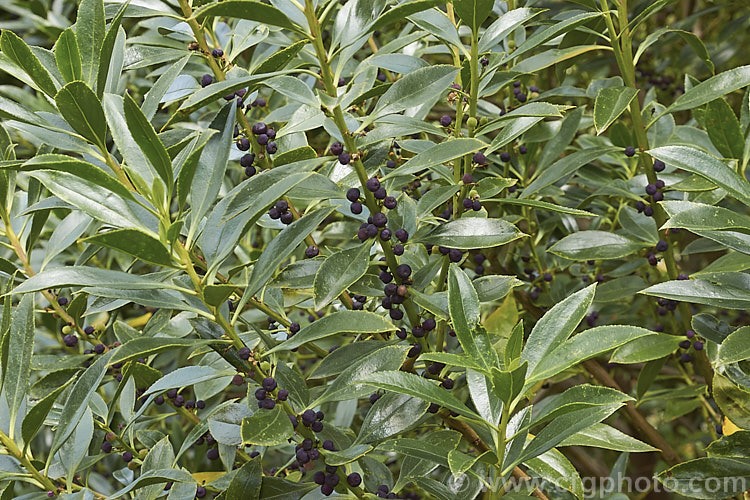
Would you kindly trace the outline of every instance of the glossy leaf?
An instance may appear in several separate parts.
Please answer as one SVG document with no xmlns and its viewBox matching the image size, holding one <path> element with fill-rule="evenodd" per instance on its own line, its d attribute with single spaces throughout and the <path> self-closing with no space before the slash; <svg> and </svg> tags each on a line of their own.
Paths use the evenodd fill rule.
<svg viewBox="0 0 750 500">
<path fill-rule="evenodd" d="M 494 2 L 491 0 L 454 0 L 453 5 L 456 13 L 463 23 L 477 33 L 482 23 L 491 15 Z"/>
<path fill-rule="evenodd" d="M 750 359 L 750 327 L 744 326 L 729 334 L 723 341 L 719 347 L 718 356 L 719 363 L 728 364 Z"/>
<path fill-rule="evenodd" d="M 414 374 L 398 371 L 377 372 L 360 378 L 357 382 L 387 390 L 419 398 L 430 403 L 434 403 L 452 410 L 467 417 L 480 419 L 481 418 L 453 396 L 449 392 L 430 381 Z"/>
<path fill-rule="evenodd" d="M 66 82 L 70 82 L 76 80 L 80 80 L 82 73 L 82 64 L 78 45 L 75 33 L 71 28 L 66 28 L 60 35 L 55 45 L 55 59 L 59 70 Z"/>
<path fill-rule="evenodd" d="M 478 151 L 486 146 L 485 142 L 472 138 L 459 138 L 439 143 L 431 147 L 412 158 L 398 168 L 387 174 L 384 179 L 415 173 L 450 161 L 470 153 Z"/>
<path fill-rule="evenodd" d="M 254 445 L 271 446 L 284 442 L 293 435 L 294 431 L 291 422 L 286 414 L 282 409 L 280 405 L 276 405 L 273 409 L 269 410 L 262 409 L 256 412 L 250 417 L 243 419 L 242 424 L 242 442 L 246 445 L 250 444 Z"/>
<path fill-rule="evenodd" d="M 172 184 L 172 168 L 171 161 L 166 149 L 153 128 L 144 114 L 129 94 L 125 94 L 123 104 L 125 118 L 129 129 L 134 139 L 158 174 L 165 183 L 168 189 L 171 190 Z"/>
<path fill-rule="evenodd" d="M 621 87 L 610 87 L 602 88 L 597 95 L 594 108 L 594 123 L 598 135 L 602 134 L 628 107 L 633 99 L 637 97 L 638 91 L 632 88 L 623 86 Z"/>
<path fill-rule="evenodd" d="M 610 362 L 624 364 L 639 363 L 661 358 L 675 352 L 682 338 L 671 335 L 651 335 L 639 338 L 620 347 L 613 352 L 611 357 Z"/>
<path fill-rule="evenodd" d="M 256 263 L 249 278 L 249 282 L 245 292 L 246 297 L 252 296 L 264 286 L 273 274 L 280 263 L 287 258 L 288 254 L 302 242 L 334 209 L 326 208 L 309 213 L 288 226 L 279 233 L 268 245 Z"/>
<path fill-rule="evenodd" d="M 82 0 L 79 5 L 76 18 L 76 36 L 81 52 L 83 80 L 91 86 L 95 85 L 100 56 L 105 37 L 105 17 L 104 2 L 100 0 Z"/>
<path fill-rule="evenodd" d="M 47 460 L 47 466 L 54 455 L 73 433 L 88 406 L 89 401 L 97 390 L 106 373 L 109 359 L 112 354 L 112 350 L 100 356 L 93 364 L 92 363 L 78 379 L 73 386 L 61 412 L 60 422 L 54 435 L 50 448 L 50 453 Z"/>
<path fill-rule="evenodd" d="M 260 458 L 249 461 L 242 465 L 232 479 L 227 488 L 225 494 L 227 498 L 245 498 L 249 500 L 258 500 L 260 497 L 263 473 Z"/>
<path fill-rule="evenodd" d="M 548 167 L 524 189 L 520 196 L 522 198 L 526 198 L 546 187 L 573 173 L 581 167 L 614 151 L 612 147 L 599 147 L 595 148 L 588 148 L 568 155 L 555 162 Z"/>
<path fill-rule="evenodd" d="M 341 333 L 381 333 L 397 329 L 392 323 L 381 316 L 367 311 L 339 311 L 325 316 L 302 329 L 291 338 L 266 352 L 267 355 L 277 351 L 290 350 L 310 342 Z"/>
<path fill-rule="evenodd" d="M 572 260 L 589 260 L 593 259 L 602 260 L 623 258 L 643 248 L 645 244 L 633 240 L 619 234 L 602 231 L 589 230 L 576 232 L 565 237 L 548 249 L 550 253 Z"/>
<path fill-rule="evenodd" d="M 149 263 L 170 267 L 174 266 L 170 253 L 160 241 L 147 233 L 136 229 L 119 229 L 102 233 L 86 238 L 85 242 L 118 250 Z"/>
<path fill-rule="evenodd" d="M 468 276 L 455 264 L 450 264 L 448 276 L 448 303 L 451 320 L 458 339 L 464 351 L 474 362 L 487 370 L 497 362 L 493 352 L 489 338 L 484 332 L 477 331 L 480 321 L 479 299 L 477 293 Z"/>
<path fill-rule="evenodd" d="M 750 66 L 741 66 L 726 71 L 712 77 L 688 90 L 676 99 L 672 105 L 667 109 L 667 112 L 675 112 L 695 108 L 736 90 L 750 85 Z"/>
<path fill-rule="evenodd" d="M 227 0 L 223 2 L 208 4 L 196 10 L 193 15 L 196 19 L 200 20 L 206 17 L 227 17 L 239 19 L 245 19 L 293 30 L 299 30 L 282 11 L 273 6 L 254 0 Z"/>
<path fill-rule="evenodd" d="M 459 70 L 453 66 L 441 65 L 436 65 L 414 71 L 406 75 L 395 83 L 379 98 L 378 103 L 370 116 L 371 121 L 378 117 L 396 113 L 415 106 L 421 105 L 426 97 L 442 94 L 453 81 Z"/>
<path fill-rule="evenodd" d="M 746 461 L 728 458 L 711 458 L 707 457 L 694 459 L 677 465 L 657 475 L 657 479 L 670 490 L 690 498 L 709 499 L 720 499 L 732 497 L 741 494 L 746 489 L 746 484 L 750 479 L 750 466 Z"/>
<path fill-rule="evenodd" d="M 419 239 L 425 243 L 467 250 L 469 249 L 490 248 L 506 244 L 525 235 L 517 227 L 501 219 L 466 218 L 466 217 L 438 226 Z"/>
<path fill-rule="evenodd" d="M 0 48 L 3 54 L 10 58 L 28 74 L 39 89 L 49 96 L 54 96 L 57 92 L 57 88 L 50 74 L 26 43 L 17 35 L 12 31 L 8 29 L 4 29 L 0 35 Z"/>
<path fill-rule="evenodd" d="M 596 283 L 573 294 L 554 306 L 536 323 L 527 340 L 520 359 L 529 363 L 529 371 L 531 374 L 545 357 L 561 345 L 570 337 L 584 317 L 592 303 L 596 288 Z"/>
<path fill-rule="evenodd" d="M 80 81 L 74 81 L 64 86 L 55 96 L 55 101 L 60 112 L 71 127 L 83 137 L 96 145 L 102 150 L 106 149 L 107 124 L 101 103 L 95 93 L 84 83 Z"/>
<path fill-rule="evenodd" d="M 3 365 L 5 373 L 3 387 L 9 411 L 8 427 L 11 431 L 11 438 L 16 427 L 16 420 L 19 410 L 27 397 L 27 392 L 31 370 L 31 362 L 35 341 L 34 300 L 34 296 L 30 294 L 23 297 L 13 313 L 8 338 L 9 350 L 7 354 L 7 360 Z"/>
<path fill-rule="evenodd" d="M 342 293 L 366 273 L 369 264 L 370 244 L 363 244 L 358 246 L 332 254 L 322 263 L 315 275 L 314 284 L 315 308 L 321 309 Z"/>
<path fill-rule="evenodd" d="M 648 151 L 652 156 L 671 165 L 706 178 L 725 190 L 739 200 L 745 203 L 750 203 L 750 183 L 736 174 L 731 168 L 716 158 L 692 146 L 665 146 Z"/>
<path fill-rule="evenodd" d="M 641 291 L 642 294 L 660 297 L 686 302 L 710 305 L 730 309 L 747 309 L 750 305 L 750 292 L 745 289 L 725 284 L 718 284 L 702 279 L 695 279 L 691 280 L 676 280 L 659 283 Z"/>
</svg>

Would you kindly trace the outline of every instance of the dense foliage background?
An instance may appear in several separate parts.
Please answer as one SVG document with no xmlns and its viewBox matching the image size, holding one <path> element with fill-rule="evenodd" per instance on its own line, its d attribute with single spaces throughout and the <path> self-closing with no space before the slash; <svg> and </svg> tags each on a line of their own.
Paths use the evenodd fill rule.
<svg viewBox="0 0 750 500">
<path fill-rule="evenodd" d="M 496 0 L 269 0 L 130 0 L 6 0 L 0 6 L 0 184 L 2 320 L 0 326 L 0 498 L 318 499 L 326 496 L 459 499 L 488 498 L 742 498 L 750 482 L 750 331 L 746 310 L 750 305 L 750 185 L 745 177 L 750 153 L 750 69 L 747 50 L 750 10 L 745 0 Z"/>
</svg>

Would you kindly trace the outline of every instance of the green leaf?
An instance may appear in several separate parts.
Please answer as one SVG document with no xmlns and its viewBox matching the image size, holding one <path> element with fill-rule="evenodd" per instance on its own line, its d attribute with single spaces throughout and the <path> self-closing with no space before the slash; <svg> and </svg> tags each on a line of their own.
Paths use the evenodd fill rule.
<svg viewBox="0 0 750 500">
<path fill-rule="evenodd" d="M 96 86 L 97 96 L 101 99 L 104 93 L 111 64 L 113 59 L 112 55 L 120 28 L 121 22 L 125 14 L 128 4 L 126 3 L 121 5 L 117 13 L 112 20 L 108 28 L 100 49 L 98 59 L 96 81 Z M 119 74 L 114 77 L 119 78 Z"/>
<path fill-rule="evenodd" d="M 235 103 L 231 102 L 225 105 L 214 118 L 209 127 L 220 132 L 212 135 L 206 144 L 200 157 L 194 171 L 190 176 L 190 187 L 186 186 L 189 202 L 191 206 L 191 221 L 188 233 L 188 240 L 191 241 L 202 219 L 216 201 L 225 175 L 230 152 L 237 109 Z"/>
<path fill-rule="evenodd" d="M 252 72 L 252 74 L 263 74 L 278 71 L 284 68 L 301 50 L 308 42 L 307 40 L 300 40 L 290 45 L 283 48 L 261 62 Z"/>
<path fill-rule="evenodd" d="M 368 119 L 370 123 L 379 117 L 400 112 L 406 109 L 424 104 L 425 99 L 437 95 L 441 95 L 454 80 L 460 69 L 453 66 L 443 65 L 434 65 L 416 70 L 404 76 L 394 83 L 380 98 L 375 108 L 371 113 Z"/>
<path fill-rule="evenodd" d="M 100 56 L 105 37 L 105 13 L 103 0 L 82 0 L 79 5 L 76 21 L 76 37 L 81 51 L 83 80 L 91 86 L 95 86 L 100 60 Z"/>
<path fill-rule="evenodd" d="M 350 362 L 337 378 L 329 384 L 324 393 L 308 406 L 313 407 L 325 402 L 353 400 L 369 396 L 372 392 L 371 388 L 356 382 L 363 376 L 379 372 L 390 371 L 399 369 L 406 358 L 408 347 L 403 345 L 390 345 L 376 351 L 354 362 Z"/>
<path fill-rule="evenodd" d="M 750 183 L 739 175 L 735 171 L 718 159 L 692 146 L 665 146 L 647 151 L 650 155 L 668 164 L 706 178 L 725 190 L 737 199 L 746 204 L 750 204 Z"/>
<path fill-rule="evenodd" d="M 343 450 L 335 452 L 327 452 L 325 458 L 326 464 L 334 466 L 341 466 L 352 462 L 361 458 L 371 451 L 372 451 L 373 447 L 365 444 L 357 444 Z M 423 402 L 419 401 L 420 405 Z"/>
<path fill-rule="evenodd" d="M 12 439 L 16 428 L 16 419 L 22 403 L 26 400 L 31 370 L 31 362 L 35 340 L 34 305 L 34 297 L 32 293 L 23 297 L 13 313 L 9 333 L 7 360 L 3 366 L 5 374 L 3 387 L 9 411 L 8 427 Z"/>
<path fill-rule="evenodd" d="M 556 449 L 552 449 L 532 459 L 527 460 L 524 464 L 533 472 L 535 477 L 539 476 L 545 481 L 553 484 L 558 487 L 568 491 L 580 500 L 584 499 L 586 495 L 581 478 L 577 470 L 563 454 Z M 507 500 L 522 500 L 523 496 L 519 495 L 514 496 L 506 495 Z M 609 500 L 622 500 L 613 495 Z M 524 500 L 529 500 L 527 496 Z"/>
<path fill-rule="evenodd" d="M 171 161 L 166 149 L 147 118 L 129 94 L 126 93 L 123 101 L 124 113 L 128 127 L 134 139 L 158 174 L 165 183 L 170 195 L 173 182 L 172 168 Z"/>
<path fill-rule="evenodd" d="M 626 110 L 634 98 L 636 98 L 638 91 L 630 87 L 621 86 L 619 87 L 606 87 L 601 89 L 597 95 L 594 108 L 594 124 L 598 135 L 600 135 Z"/>
<path fill-rule="evenodd" d="M 170 372 L 151 385 L 144 393 L 143 396 L 147 396 L 161 393 L 172 388 L 176 388 L 183 387 L 231 375 L 236 372 L 227 370 L 219 370 L 211 366 L 201 365 L 182 367 Z"/>
<path fill-rule="evenodd" d="M 602 260 L 623 258 L 640 250 L 647 245 L 615 233 L 595 230 L 588 230 L 573 233 L 565 237 L 549 248 L 548 252 L 568 259 L 581 261 L 590 260 Z"/>
<path fill-rule="evenodd" d="M 579 217 L 598 217 L 594 213 L 583 210 L 556 205 L 552 203 L 536 200 L 532 200 L 513 198 L 493 198 L 489 199 L 482 199 L 482 203 L 493 202 L 504 204 L 523 206 L 527 206 L 541 209 L 548 212 L 554 212 L 572 215 Z"/>
<path fill-rule="evenodd" d="M 18 35 L 8 29 L 4 29 L 0 35 L 0 48 L 4 54 L 25 71 L 30 76 L 34 83 L 41 91 L 50 96 L 56 96 L 57 88 L 50 74 L 30 48 Z"/>
<path fill-rule="evenodd" d="M 383 451 L 399 453 L 407 457 L 412 457 L 436 463 L 448 467 L 447 457 L 450 451 L 455 450 L 458 443 L 458 440 L 445 440 L 439 444 L 435 442 L 431 442 L 426 439 L 424 440 L 408 438 L 397 438 L 381 443 L 377 448 L 378 451 Z"/>
<path fill-rule="evenodd" d="M 576 45 L 578 46 L 569 47 L 562 49 L 546 49 L 545 51 L 525 59 L 521 62 L 510 68 L 511 70 L 522 73 L 534 73 L 557 63 L 573 58 L 590 51 L 595 50 L 606 50 L 607 47 L 599 45 Z"/>
<path fill-rule="evenodd" d="M 521 355 L 521 360 L 529 362 L 528 372 L 532 373 L 539 364 L 547 355 L 565 342 L 573 333 L 586 314 L 593 300 L 597 284 L 593 284 L 571 295 L 552 307 L 535 325 L 527 340 Z"/>
<path fill-rule="evenodd" d="M 736 330 L 728 335 L 719 346 L 718 355 L 718 361 L 722 364 L 729 364 L 750 359 L 750 326 L 744 326 Z"/>
<path fill-rule="evenodd" d="M 137 275 L 119 271 L 82 266 L 65 266 L 59 268 L 49 269 L 28 279 L 14 289 L 13 294 L 36 292 L 48 289 L 66 288 L 72 286 L 98 286 L 111 288 L 152 290 L 157 289 L 188 290 L 175 285 L 168 281 L 157 280 L 147 275 Z"/>
<path fill-rule="evenodd" d="M 723 98 L 719 98 L 707 103 L 704 118 L 704 126 L 712 142 L 724 157 L 738 159 L 742 158 L 744 150 L 744 139 L 739 121 L 733 110 Z"/>
<path fill-rule="evenodd" d="M 102 150 L 106 150 L 107 124 L 101 103 L 95 93 L 84 83 L 80 81 L 74 81 L 62 87 L 55 96 L 55 101 L 59 111 L 71 127 L 84 138 L 98 146 Z"/>
<path fill-rule="evenodd" d="M 108 188 L 91 181 L 63 171 L 49 170 L 38 170 L 30 173 L 30 176 L 37 179 L 58 198 L 76 207 L 91 217 L 116 227 L 134 227 L 140 229 L 145 229 L 135 212 L 134 203 L 132 204 Z"/>
<path fill-rule="evenodd" d="M 584 12 L 566 18 L 544 29 L 539 29 L 525 40 L 516 50 L 512 52 L 512 56 L 507 55 L 504 59 L 515 58 L 553 39 L 574 29 L 593 18 L 601 16 L 601 12 Z"/>
<path fill-rule="evenodd" d="M 454 0 L 453 3 L 454 10 L 463 23 L 469 27 L 473 32 L 478 32 L 481 25 L 490 15 L 494 4 L 494 0 Z"/>
<path fill-rule="evenodd" d="M 381 315 L 365 311 L 343 310 L 327 315 L 305 327 L 291 338 L 264 353 L 265 356 L 278 351 L 291 350 L 306 343 L 341 333 L 382 333 L 396 330 L 395 326 Z"/>
<path fill-rule="evenodd" d="M 716 75 L 697 85 L 689 89 L 674 101 L 674 103 L 666 111 L 671 113 L 695 108 L 721 97 L 726 94 L 750 85 L 750 65 L 734 68 Z"/>
<path fill-rule="evenodd" d="M 370 244 L 366 243 L 355 247 L 332 254 L 326 258 L 315 274 L 314 285 L 315 309 L 321 309 L 341 294 L 352 284 L 365 274 L 369 264 Z"/>
<path fill-rule="evenodd" d="M 151 337 L 141 336 L 126 342 L 117 349 L 111 359 L 110 364 L 122 363 L 143 357 L 147 357 L 168 350 L 186 348 L 196 348 L 210 344 L 220 344 L 228 342 L 223 340 L 217 339 L 176 338 L 170 337 Z"/>
<path fill-rule="evenodd" d="M 65 383 L 58 387 L 34 405 L 27 413 L 22 422 L 21 435 L 26 447 L 30 445 L 31 441 L 41 428 L 60 393 L 68 387 L 76 378 L 70 378 Z"/>
<path fill-rule="evenodd" d="M 685 302 L 708 305 L 728 309 L 750 309 L 750 291 L 726 284 L 718 284 L 702 279 L 692 279 L 690 280 L 676 280 L 659 283 L 641 291 L 642 294 L 660 297 Z"/>
<path fill-rule="evenodd" d="M 713 395 L 717 405 L 723 414 L 733 423 L 739 427 L 745 429 L 750 428 L 750 392 L 743 387 L 736 384 L 719 372 L 715 372 L 713 380 Z"/>
<path fill-rule="evenodd" d="M 663 207 L 670 218 L 662 227 L 662 229 L 674 227 L 687 229 L 691 231 L 705 230 L 737 229 L 750 232 L 750 217 L 725 208 L 689 202 L 675 201 L 662 202 Z"/>
<path fill-rule="evenodd" d="M 560 442 L 557 446 L 581 446 L 603 448 L 623 452 L 651 452 L 659 450 L 608 425 L 601 423 L 595 423 L 590 427 L 582 430 Z"/>
<path fill-rule="evenodd" d="M 113 351 L 109 351 L 96 359 L 86 370 L 74 384 L 60 414 L 59 424 L 53 437 L 47 461 L 48 468 L 55 454 L 72 434 L 84 414 L 93 395 L 97 390 L 107 371 L 109 359 Z"/>
<path fill-rule="evenodd" d="M 59 70 L 66 82 L 70 82 L 76 80 L 80 80 L 82 73 L 81 59 L 78 45 L 75 33 L 71 28 L 66 28 L 60 35 L 55 45 L 54 51 L 56 63 Z"/>
<path fill-rule="evenodd" d="M 677 465 L 657 475 L 657 479 L 670 490 L 688 498 L 709 499 L 722 499 L 740 495 L 746 490 L 748 481 L 750 481 L 750 464 L 745 460 L 722 458 L 705 457 L 688 461 Z"/>
<path fill-rule="evenodd" d="M 457 399 L 449 392 L 431 381 L 414 374 L 400 371 L 382 371 L 362 377 L 356 382 L 391 391 L 416 397 L 430 403 L 435 403 L 470 418 L 480 419 L 480 417 Z"/>
<path fill-rule="evenodd" d="M 170 253 L 164 245 L 156 238 L 142 231 L 135 229 L 117 229 L 94 235 L 83 240 L 84 242 L 110 248 L 124 252 L 146 262 L 158 265 L 170 267 L 174 267 Z"/>
<path fill-rule="evenodd" d="M 526 198 L 546 187 L 573 173 L 581 167 L 614 151 L 617 149 L 610 147 L 591 147 L 568 155 L 562 158 L 543 170 L 541 174 L 521 192 L 520 198 Z"/>
<path fill-rule="evenodd" d="M 307 214 L 280 231 L 278 235 L 268 244 L 253 268 L 249 278 L 248 284 L 243 296 L 243 303 L 261 289 L 266 284 L 282 261 L 286 260 L 288 256 L 334 209 L 330 208 L 323 208 Z"/>
<path fill-rule="evenodd" d="M 661 358 L 674 352 L 679 347 L 679 343 L 684 339 L 673 335 L 657 334 L 636 339 L 620 347 L 613 352 L 611 357 L 610 362 L 615 363 L 628 364 L 639 363 Z"/>
<path fill-rule="evenodd" d="M 484 153 L 487 154 L 494 152 L 502 148 L 530 129 L 535 125 L 544 119 L 544 117 L 534 116 L 529 117 L 521 116 L 510 121 L 495 137 Z"/>
<path fill-rule="evenodd" d="M 180 59 L 164 71 L 145 95 L 141 109 L 148 120 L 151 121 L 156 113 L 159 105 L 162 99 L 183 70 L 192 55 L 189 54 Z"/>
<path fill-rule="evenodd" d="M 459 138 L 455 139 L 450 139 L 430 147 L 424 151 L 411 158 L 404 164 L 388 173 L 383 179 L 387 179 L 414 173 L 445 163 L 465 155 L 478 151 L 488 145 L 482 141 L 474 138 Z"/>
<path fill-rule="evenodd" d="M 574 336 L 546 355 L 543 363 L 538 364 L 534 371 L 530 370 L 527 380 L 527 386 L 537 381 L 549 378 L 579 363 L 627 343 L 640 337 L 655 335 L 653 331 L 638 327 L 622 325 L 607 325 L 592 328 L 584 331 Z"/>
<path fill-rule="evenodd" d="M 556 446 L 564 440 L 582 430 L 588 428 L 594 424 L 600 422 L 609 416 L 622 406 L 622 403 L 611 404 L 581 409 L 568 413 L 556 418 L 541 430 L 524 449 L 516 463 L 536 457 Z"/>
<path fill-rule="evenodd" d="M 464 271 L 455 263 L 450 265 L 448 276 L 448 303 L 451 320 L 458 339 L 465 353 L 474 361 L 486 370 L 495 365 L 497 361 L 489 336 L 482 330 L 478 330 L 481 321 L 478 295 L 471 281 Z"/>
<path fill-rule="evenodd" d="M 178 469 L 160 469 L 146 472 L 142 474 L 136 479 L 125 487 L 108 497 L 107 500 L 112 500 L 122 498 L 129 492 L 147 486 L 155 484 L 171 482 L 184 483 L 192 483 L 195 481 L 190 473 L 184 470 Z"/>
<path fill-rule="evenodd" d="M 393 435 L 398 434 L 416 425 L 427 410 L 428 404 L 421 399 L 397 393 L 386 393 L 375 402 L 365 416 L 355 443 L 369 443 L 380 441 Z"/>
<path fill-rule="evenodd" d="M 295 433 L 288 415 L 283 410 L 281 405 L 276 405 L 273 409 L 269 410 L 265 409 L 260 409 L 251 416 L 242 420 L 241 430 L 242 436 L 242 443 L 245 445 L 253 445 L 272 446 L 283 443 Z"/>
<path fill-rule="evenodd" d="M 288 71 L 277 71 L 279 72 L 249 75 L 215 83 L 198 90 L 185 100 L 179 107 L 179 111 L 183 113 L 189 113 L 209 103 L 238 90 L 246 88 L 250 85 L 257 84 L 271 77 L 288 73 Z M 216 3 L 210 5 L 224 5 L 225 1 L 220 4 Z M 232 106 L 237 106 L 233 103 Z"/>
<path fill-rule="evenodd" d="M 417 1 L 405 2 L 385 10 L 370 27 L 369 29 L 374 31 L 379 30 L 384 27 L 401 21 L 409 16 L 443 4 L 440 0 L 415 0 Z"/>
<path fill-rule="evenodd" d="M 211 3 L 202 7 L 194 12 L 193 17 L 199 21 L 206 17 L 225 17 L 255 21 L 260 23 L 289 29 L 293 31 L 300 31 L 300 28 L 293 24 L 283 12 L 274 6 L 253 0 L 228 0 L 218 3 Z"/>
<path fill-rule="evenodd" d="M 472 217 L 465 217 L 438 226 L 418 240 L 429 244 L 446 246 L 463 250 L 495 247 L 506 244 L 525 235 L 517 227 L 501 219 L 488 219 Z"/>
<path fill-rule="evenodd" d="M 479 40 L 478 47 L 478 52 L 481 53 L 487 52 L 496 46 L 499 42 L 510 34 L 516 28 L 525 22 L 542 13 L 544 9 L 520 8 L 509 11 L 502 15 L 488 27 L 484 31 Z"/>
<path fill-rule="evenodd" d="M 242 465 L 232 479 L 224 494 L 225 498 L 241 498 L 249 500 L 259 500 L 261 491 L 263 473 L 261 463 L 261 458 L 256 458 Z"/>
</svg>

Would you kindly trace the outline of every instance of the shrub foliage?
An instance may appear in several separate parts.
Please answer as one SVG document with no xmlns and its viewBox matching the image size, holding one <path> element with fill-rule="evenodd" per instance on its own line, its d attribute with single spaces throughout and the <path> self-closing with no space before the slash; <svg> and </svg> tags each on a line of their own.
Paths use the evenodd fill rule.
<svg viewBox="0 0 750 500">
<path fill-rule="evenodd" d="M 460 499 L 533 496 L 558 499 L 582 498 L 587 477 L 655 477 L 687 498 L 723 498 L 741 495 L 750 477 L 750 347 L 746 310 L 750 304 L 750 186 L 745 175 L 750 153 L 750 66 L 742 66 L 748 9 L 742 2 L 661 1 L 317 0 L 9 1 L 0 6 L 0 184 L 2 320 L 0 326 L 0 499 L 25 498 L 313 499 L 325 496 Z"/>
</svg>

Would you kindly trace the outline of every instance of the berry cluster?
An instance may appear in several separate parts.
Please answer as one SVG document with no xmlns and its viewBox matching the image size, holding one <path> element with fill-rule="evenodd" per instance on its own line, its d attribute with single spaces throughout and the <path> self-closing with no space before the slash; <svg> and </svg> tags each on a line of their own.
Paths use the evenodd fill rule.
<svg viewBox="0 0 750 500">
<path fill-rule="evenodd" d="M 289 225 L 294 221 L 294 217 L 289 209 L 289 205 L 287 201 L 283 200 L 278 200 L 274 206 L 269 209 L 268 214 L 270 218 L 276 220 L 280 220 L 284 224 Z"/>
<path fill-rule="evenodd" d="M 277 401 L 282 402 L 288 400 L 288 391 L 283 389 L 278 389 L 275 400 L 269 397 L 277 388 L 277 383 L 273 377 L 267 377 L 262 381 L 261 385 L 262 386 L 255 391 L 255 396 L 258 401 L 258 407 L 262 409 L 273 409 L 275 406 Z"/>
</svg>

